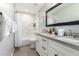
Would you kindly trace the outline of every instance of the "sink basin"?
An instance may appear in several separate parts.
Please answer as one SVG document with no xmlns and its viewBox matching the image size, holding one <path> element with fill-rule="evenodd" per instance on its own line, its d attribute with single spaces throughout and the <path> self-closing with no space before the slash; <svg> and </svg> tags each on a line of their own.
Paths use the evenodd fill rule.
<svg viewBox="0 0 79 59">
<path fill-rule="evenodd" d="M 60 37 L 56 37 L 57 39 L 62 41 L 74 44 L 78 44 L 79 46 L 79 38 L 75 38 L 70 36 L 64 36 Z"/>
<path fill-rule="evenodd" d="M 63 37 L 76 40 L 79 40 L 79 38 L 71 36 L 63 36 Z"/>
<path fill-rule="evenodd" d="M 79 38 L 71 36 L 61 36 L 55 35 L 56 37 L 60 37 L 70 39 L 79 40 Z"/>
<path fill-rule="evenodd" d="M 71 39 L 74 39 L 74 37 L 70 36 L 63 36 L 63 37 Z"/>
</svg>

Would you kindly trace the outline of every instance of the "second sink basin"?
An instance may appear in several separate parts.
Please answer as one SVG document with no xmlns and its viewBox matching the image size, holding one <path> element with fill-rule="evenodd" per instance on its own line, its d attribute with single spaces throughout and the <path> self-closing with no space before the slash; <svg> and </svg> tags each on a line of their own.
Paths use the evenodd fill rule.
<svg viewBox="0 0 79 59">
<path fill-rule="evenodd" d="M 79 38 L 71 36 L 63 36 L 63 37 L 76 40 L 79 40 Z"/>
</svg>

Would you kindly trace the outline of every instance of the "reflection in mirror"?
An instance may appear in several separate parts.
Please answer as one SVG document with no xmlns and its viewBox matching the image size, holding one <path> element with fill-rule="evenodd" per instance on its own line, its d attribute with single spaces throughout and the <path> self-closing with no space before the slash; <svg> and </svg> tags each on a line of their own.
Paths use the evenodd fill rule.
<svg viewBox="0 0 79 59">
<path fill-rule="evenodd" d="M 48 19 L 47 24 L 49 25 L 54 24 L 54 16 L 53 18 L 52 13 L 48 13 L 47 18 Z"/>
</svg>

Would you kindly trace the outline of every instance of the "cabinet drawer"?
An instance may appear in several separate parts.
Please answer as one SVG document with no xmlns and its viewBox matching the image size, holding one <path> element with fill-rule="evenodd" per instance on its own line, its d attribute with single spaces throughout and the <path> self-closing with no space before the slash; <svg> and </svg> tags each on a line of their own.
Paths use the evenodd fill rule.
<svg viewBox="0 0 79 59">
<path fill-rule="evenodd" d="M 44 52 L 46 51 L 42 51 L 41 56 L 46 56 L 48 55 Z"/>
<path fill-rule="evenodd" d="M 40 38 L 42 39 L 42 43 L 45 45 L 47 45 L 47 39 L 45 38 Z"/>
<path fill-rule="evenodd" d="M 47 47 L 47 39 L 42 37 L 41 40 L 42 38 L 42 46 Z"/>
<path fill-rule="evenodd" d="M 46 55 L 47 53 L 47 48 L 43 46 L 42 49 L 42 50 Z"/>
</svg>

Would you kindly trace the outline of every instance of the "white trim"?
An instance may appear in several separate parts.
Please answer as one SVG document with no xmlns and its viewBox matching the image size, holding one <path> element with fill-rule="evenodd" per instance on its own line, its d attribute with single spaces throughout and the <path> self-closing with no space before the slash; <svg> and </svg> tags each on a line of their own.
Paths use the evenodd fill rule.
<svg viewBox="0 0 79 59">
<path fill-rule="evenodd" d="M 11 54 L 11 56 L 13 56 L 15 49 L 16 48 L 14 48 Z"/>
</svg>

